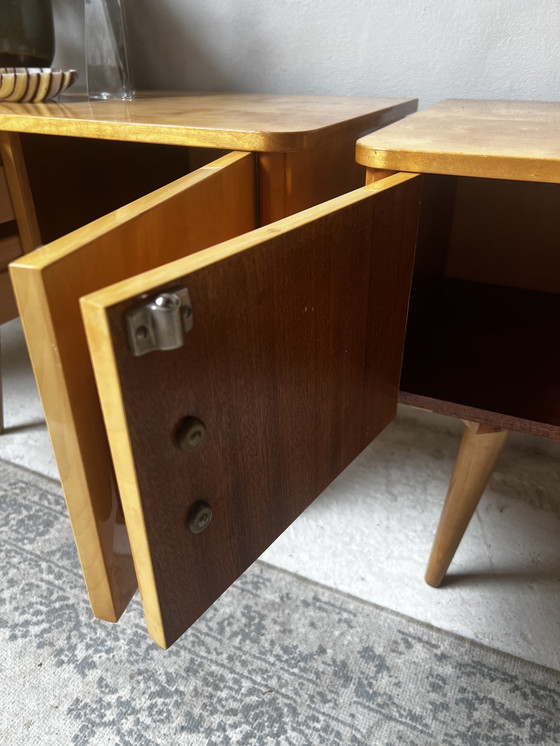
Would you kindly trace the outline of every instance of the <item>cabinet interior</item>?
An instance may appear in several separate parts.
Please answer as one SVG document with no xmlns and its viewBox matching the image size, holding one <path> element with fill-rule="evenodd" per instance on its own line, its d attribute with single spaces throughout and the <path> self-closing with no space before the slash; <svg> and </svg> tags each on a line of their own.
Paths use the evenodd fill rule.
<svg viewBox="0 0 560 746">
<path fill-rule="evenodd" d="M 402 402 L 461 417 L 478 419 L 504 427 L 560 439 L 560 398 L 557 391 L 560 374 L 560 340 L 556 326 L 560 311 L 560 185 L 431 175 L 424 177 L 422 208 L 401 383 Z"/>
<path fill-rule="evenodd" d="M 43 243 L 48 243 L 219 158 L 226 151 L 178 146 L 90 139 L 36 134 L 22 134 L 21 141 Z"/>
</svg>

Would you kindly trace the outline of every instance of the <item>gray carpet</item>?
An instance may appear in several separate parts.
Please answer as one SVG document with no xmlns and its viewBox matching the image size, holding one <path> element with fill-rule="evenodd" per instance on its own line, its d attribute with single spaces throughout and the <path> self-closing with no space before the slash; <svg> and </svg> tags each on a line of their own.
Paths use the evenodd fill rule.
<svg viewBox="0 0 560 746">
<path fill-rule="evenodd" d="M 162 651 L 147 638 L 141 607 L 137 597 L 117 626 L 91 619 L 59 484 L 0 461 L 0 643 L 0 742 L 4 745 L 152 746 L 246 744 L 278 746 L 307 744 L 363 746 L 480 745 L 560 744 L 560 673 L 491 650 L 257 562 L 169 651 Z"/>
</svg>

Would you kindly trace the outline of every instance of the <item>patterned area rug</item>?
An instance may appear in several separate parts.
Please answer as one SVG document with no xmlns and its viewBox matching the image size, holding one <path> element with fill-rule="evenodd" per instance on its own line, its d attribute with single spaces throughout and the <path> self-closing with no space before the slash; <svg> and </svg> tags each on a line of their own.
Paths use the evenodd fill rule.
<svg viewBox="0 0 560 746">
<path fill-rule="evenodd" d="M 483 647 L 257 562 L 169 651 L 162 651 L 147 637 L 140 603 L 136 597 L 121 621 L 114 626 L 91 619 L 59 484 L 0 461 L 0 552 L 2 571 L 0 581 L 0 744 L 10 745 L 150 746 L 252 744 L 260 746 L 306 745 L 391 746 L 560 744 L 560 674 Z"/>
</svg>

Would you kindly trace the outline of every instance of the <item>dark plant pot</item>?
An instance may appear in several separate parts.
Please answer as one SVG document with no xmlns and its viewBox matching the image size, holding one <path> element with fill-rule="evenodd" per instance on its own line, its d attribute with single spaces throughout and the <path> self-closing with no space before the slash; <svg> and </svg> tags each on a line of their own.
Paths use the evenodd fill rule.
<svg viewBox="0 0 560 746">
<path fill-rule="evenodd" d="M 0 0 L 0 67 L 50 67 L 54 56 L 55 42 L 52 4 L 51 0 Z"/>
</svg>

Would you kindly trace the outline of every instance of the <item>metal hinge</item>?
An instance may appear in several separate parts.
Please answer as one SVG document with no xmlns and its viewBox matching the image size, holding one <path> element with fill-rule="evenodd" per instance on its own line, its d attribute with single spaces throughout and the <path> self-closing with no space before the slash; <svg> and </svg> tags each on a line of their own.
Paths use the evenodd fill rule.
<svg viewBox="0 0 560 746">
<path fill-rule="evenodd" d="M 155 350 L 174 350 L 184 345 L 185 333 L 191 330 L 193 326 L 193 315 L 189 291 L 185 288 L 174 288 L 145 300 L 126 311 L 125 316 L 130 348 L 135 356 L 140 356 Z"/>
</svg>

